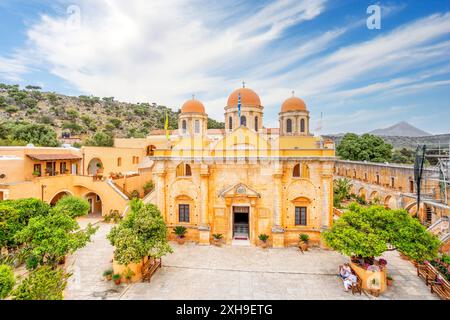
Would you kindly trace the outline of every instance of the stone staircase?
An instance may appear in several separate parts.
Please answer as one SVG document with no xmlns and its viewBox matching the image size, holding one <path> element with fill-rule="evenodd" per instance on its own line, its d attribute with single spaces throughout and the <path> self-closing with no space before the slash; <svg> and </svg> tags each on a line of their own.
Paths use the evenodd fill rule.
<svg viewBox="0 0 450 320">
<path fill-rule="evenodd" d="M 448 216 L 444 216 L 432 224 L 427 230 L 438 237 L 442 243 L 441 247 L 441 251 L 445 252 L 449 252 L 450 250 L 450 217 Z"/>
</svg>

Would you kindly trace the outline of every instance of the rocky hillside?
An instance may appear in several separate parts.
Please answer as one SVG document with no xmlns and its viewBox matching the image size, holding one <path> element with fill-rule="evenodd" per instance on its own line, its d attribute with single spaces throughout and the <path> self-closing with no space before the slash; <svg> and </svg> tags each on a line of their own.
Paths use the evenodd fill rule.
<svg viewBox="0 0 450 320">
<path fill-rule="evenodd" d="M 52 127 L 59 137 L 65 136 L 78 137 L 84 140 L 99 132 L 106 132 L 115 137 L 145 137 L 151 130 L 164 128 L 165 114 L 169 115 L 169 129 L 177 129 L 179 111 L 174 113 L 169 107 L 156 104 L 142 103 L 135 104 L 117 101 L 112 97 L 104 97 L 84 96 L 74 97 L 48 92 L 41 92 L 41 88 L 34 86 L 28 86 L 23 90 L 17 85 L 10 85 L 0 84 L 0 126 L 13 123 L 20 123 L 43 124 Z M 211 128 L 222 128 L 224 124 L 210 119 L 207 124 Z"/>
</svg>

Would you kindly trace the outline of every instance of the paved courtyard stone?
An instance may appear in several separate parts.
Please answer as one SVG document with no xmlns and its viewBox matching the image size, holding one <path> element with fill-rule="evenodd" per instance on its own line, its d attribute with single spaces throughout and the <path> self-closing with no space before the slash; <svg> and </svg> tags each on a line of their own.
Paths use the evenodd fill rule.
<svg viewBox="0 0 450 320">
<path fill-rule="evenodd" d="M 171 299 L 194 300 L 209 299 L 216 300 L 269 299 L 294 300 L 301 299 L 351 299 L 358 300 L 381 299 L 438 299 L 416 274 L 414 266 L 407 261 L 401 259 L 396 252 L 388 252 L 383 256 L 388 262 L 388 272 L 394 277 L 394 285 L 378 298 L 366 294 L 356 295 L 344 292 L 342 282 L 337 275 L 337 267 L 349 259 L 334 251 L 319 249 L 312 249 L 302 255 L 297 248 L 271 249 L 264 249 L 252 247 L 230 247 L 201 246 L 191 243 L 181 246 L 175 243 L 171 243 L 174 253 L 163 258 L 163 267 L 157 271 L 150 282 L 116 286 L 112 281 L 105 281 L 102 276 L 103 271 L 111 267 L 113 248 L 105 237 L 113 225 L 98 222 L 99 229 L 93 237 L 93 241 L 67 259 L 67 270 L 73 273 L 65 293 L 65 299 Z"/>
</svg>

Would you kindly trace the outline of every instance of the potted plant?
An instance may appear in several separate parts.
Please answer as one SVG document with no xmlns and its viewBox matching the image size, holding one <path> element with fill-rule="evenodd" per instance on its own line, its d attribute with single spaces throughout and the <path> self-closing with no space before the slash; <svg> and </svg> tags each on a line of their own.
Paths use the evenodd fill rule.
<svg viewBox="0 0 450 320">
<path fill-rule="evenodd" d="M 223 237 L 223 235 L 221 234 L 213 234 L 213 241 L 214 245 L 219 246 L 221 245 L 221 241 Z"/>
<path fill-rule="evenodd" d="M 154 189 L 154 185 L 153 181 L 149 181 L 144 185 L 143 189 L 144 187 L 144 194 L 146 195 L 153 191 Z"/>
<path fill-rule="evenodd" d="M 121 275 L 119 274 L 113 274 L 112 277 L 112 279 L 116 285 L 120 285 L 121 283 Z"/>
<path fill-rule="evenodd" d="M 268 242 L 269 236 L 266 234 L 260 234 L 258 237 L 261 243 L 261 247 L 264 249 L 268 247 Z"/>
<path fill-rule="evenodd" d="M 308 247 L 309 241 L 309 235 L 305 234 L 300 234 L 299 237 L 299 248 L 303 251 L 307 251 L 309 246 Z"/>
<path fill-rule="evenodd" d="M 124 271 L 123 275 L 126 280 L 127 283 L 130 283 L 132 278 L 135 274 L 129 267 Z"/>
<path fill-rule="evenodd" d="M 38 177 L 42 176 L 41 175 L 41 172 L 39 171 L 34 171 L 33 174 L 33 176 Z"/>
<path fill-rule="evenodd" d="M 185 243 L 185 237 L 187 232 L 187 228 L 183 226 L 176 226 L 175 228 L 174 226 L 173 233 L 176 235 L 178 244 L 182 245 L 183 244 Z"/>
<path fill-rule="evenodd" d="M 103 171 L 102 164 L 100 163 L 98 163 L 96 164 L 97 168 L 97 174 L 99 175 L 103 173 Z"/>
<path fill-rule="evenodd" d="M 387 274 L 386 280 L 387 278 L 387 284 L 388 286 L 392 286 L 393 284 L 393 280 L 392 276 L 388 275 Z"/>
<path fill-rule="evenodd" d="M 112 269 L 108 269 L 103 272 L 103 277 L 108 281 L 112 280 L 113 272 L 113 270 Z"/>
</svg>

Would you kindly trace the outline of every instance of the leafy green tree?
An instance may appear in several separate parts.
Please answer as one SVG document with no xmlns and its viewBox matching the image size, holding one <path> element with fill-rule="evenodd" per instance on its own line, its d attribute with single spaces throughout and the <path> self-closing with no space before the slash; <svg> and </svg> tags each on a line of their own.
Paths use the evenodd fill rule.
<svg viewBox="0 0 450 320">
<path fill-rule="evenodd" d="M 390 160 L 392 156 L 392 145 L 388 144 L 382 138 L 370 134 L 366 134 L 359 136 L 353 133 L 347 133 L 339 144 L 336 149 L 337 153 L 342 159 L 358 161 L 385 162 Z"/>
<path fill-rule="evenodd" d="M 27 90 L 42 90 L 42 88 L 40 86 L 28 85 L 25 87 Z"/>
<path fill-rule="evenodd" d="M 14 247 L 19 245 L 22 243 L 16 241 L 15 236 L 19 231 L 26 227 L 30 219 L 34 217 L 46 216 L 50 210 L 50 206 L 46 203 L 37 199 L 29 198 L 31 199 L 7 200 L 0 202 L 0 247 Z"/>
<path fill-rule="evenodd" d="M 345 178 L 340 178 L 342 179 L 338 179 L 334 180 L 333 186 L 334 194 L 334 201 L 335 207 L 339 207 L 341 202 L 344 200 L 349 200 L 350 198 L 350 190 L 352 186 L 349 179 Z"/>
<path fill-rule="evenodd" d="M 28 277 L 24 279 L 12 293 L 13 300 L 63 300 L 63 291 L 67 285 L 67 281 L 70 276 L 71 275 L 66 273 L 61 269 L 53 269 L 48 266 L 43 266 L 31 272 Z"/>
<path fill-rule="evenodd" d="M 86 143 L 87 146 L 97 146 L 110 147 L 114 146 L 114 140 L 111 134 L 108 134 L 104 132 L 99 132 L 93 135 L 92 138 L 87 140 Z"/>
<path fill-rule="evenodd" d="M 328 246 L 346 255 L 350 256 L 354 255 L 364 258 L 370 258 L 379 256 L 388 249 L 389 244 L 411 258 L 417 261 L 430 260 L 437 256 L 440 240 L 426 230 L 417 219 L 411 217 L 406 210 L 390 210 L 380 206 L 373 206 L 366 208 L 353 203 L 349 206 L 349 210 L 340 217 L 335 223 L 330 230 L 323 233 L 323 237 Z"/>
<path fill-rule="evenodd" d="M 52 210 L 48 215 L 31 218 L 27 226 L 18 232 L 15 236 L 18 242 L 25 244 L 30 255 L 38 258 L 41 265 L 45 264 L 47 265 L 56 266 L 61 259 L 68 254 L 74 252 L 78 249 L 84 247 L 89 241 L 98 228 L 94 228 L 89 224 L 85 230 L 80 230 L 78 223 L 62 210 Z"/>
<path fill-rule="evenodd" d="M 114 127 L 115 128 L 119 128 L 121 126 L 122 122 L 120 119 L 114 118 L 110 118 L 109 120 L 109 124 L 110 122 Z"/>
<path fill-rule="evenodd" d="M 3 108 L 7 106 L 6 98 L 4 96 L 0 96 L 0 108 Z"/>
<path fill-rule="evenodd" d="M 414 163 L 414 159 L 415 155 L 414 151 L 413 151 L 409 149 L 403 148 L 399 150 L 398 149 L 393 152 L 391 160 L 392 163 L 406 164 L 410 164 Z"/>
<path fill-rule="evenodd" d="M 72 196 L 65 196 L 59 200 L 53 209 L 54 210 L 60 212 L 64 212 L 72 218 L 74 218 L 87 215 L 89 211 L 90 207 L 89 202 L 86 200 L 78 197 Z"/>
<path fill-rule="evenodd" d="M 78 134 L 83 132 L 83 127 L 80 125 L 74 122 L 64 122 L 62 125 L 62 129 L 69 130 L 71 134 Z"/>
<path fill-rule="evenodd" d="M 26 98 L 22 100 L 22 104 L 27 108 L 29 109 L 33 109 L 36 108 L 38 101 L 36 99 L 29 97 Z"/>
<path fill-rule="evenodd" d="M 5 110 L 7 113 L 11 114 L 15 113 L 19 111 L 19 108 L 17 106 L 13 105 L 10 105 L 6 107 Z"/>
<path fill-rule="evenodd" d="M 225 123 L 223 122 L 219 122 L 213 119 L 209 118 L 208 119 L 207 128 L 210 129 L 225 129 Z"/>
<path fill-rule="evenodd" d="M 9 294 L 12 290 L 15 284 L 15 280 L 14 273 L 13 269 L 9 266 L 5 265 L 0 265 L 0 300 L 5 298 L 9 296 Z"/>
<path fill-rule="evenodd" d="M 56 132 L 50 127 L 46 125 L 38 124 L 21 124 L 16 126 L 12 128 L 11 138 L 14 140 L 23 141 L 27 143 L 31 143 L 38 146 L 55 147 L 59 146 L 59 141 L 58 141 Z"/>
<path fill-rule="evenodd" d="M 107 237 L 115 248 L 114 255 L 116 261 L 121 264 L 126 265 L 143 261 L 145 257 L 159 258 L 169 253 L 173 252 L 167 241 L 167 227 L 157 207 L 151 204 L 144 205 L 142 201 L 136 199 L 131 202 L 131 212 L 126 218 L 121 221 L 119 225 L 113 228 Z"/>
</svg>

